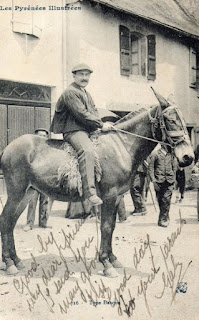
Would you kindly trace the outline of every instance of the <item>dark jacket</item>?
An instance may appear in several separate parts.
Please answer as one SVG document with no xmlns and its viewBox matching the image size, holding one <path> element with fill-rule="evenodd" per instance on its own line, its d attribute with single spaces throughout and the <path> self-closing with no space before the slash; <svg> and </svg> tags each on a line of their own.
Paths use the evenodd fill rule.
<svg viewBox="0 0 199 320">
<path fill-rule="evenodd" d="M 57 133 L 67 133 L 81 130 L 85 131 L 90 132 L 102 127 L 103 123 L 99 117 L 93 101 L 91 95 L 84 89 L 83 91 L 76 83 L 72 83 L 62 94 L 58 100 L 55 110 L 55 114 L 51 124 L 50 131 Z"/>
<path fill-rule="evenodd" d="M 157 181 L 155 182 L 162 183 L 166 181 L 171 184 L 175 182 L 176 166 L 177 165 L 175 156 L 174 155 L 170 153 L 166 153 L 161 149 L 159 149 L 156 153 L 152 155 L 149 166 L 149 174 L 152 182 Z"/>
</svg>

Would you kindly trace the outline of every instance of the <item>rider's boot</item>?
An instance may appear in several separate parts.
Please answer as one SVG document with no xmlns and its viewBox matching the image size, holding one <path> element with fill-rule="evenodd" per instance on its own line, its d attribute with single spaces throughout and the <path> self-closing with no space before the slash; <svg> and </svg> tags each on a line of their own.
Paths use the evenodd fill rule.
<svg viewBox="0 0 199 320">
<path fill-rule="evenodd" d="M 100 205 L 104 202 L 95 194 L 91 196 L 88 198 L 88 199 L 91 205 L 94 206 Z"/>
</svg>

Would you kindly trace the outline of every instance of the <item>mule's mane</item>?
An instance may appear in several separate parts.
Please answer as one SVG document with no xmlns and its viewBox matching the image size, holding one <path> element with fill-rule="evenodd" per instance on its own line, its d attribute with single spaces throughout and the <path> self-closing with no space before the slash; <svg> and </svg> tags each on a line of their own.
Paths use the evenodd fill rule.
<svg viewBox="0 0 199 320">
<path fill-rule="evenodd" d="M 126 115 L 120 119 L 116 121 L 114 125 L 116 125 L 127 121 L 135 117 L 139 114 L 147 110 L 145 108 L 141 108 L 141 109 L 131 112 Z"/>
</svg>

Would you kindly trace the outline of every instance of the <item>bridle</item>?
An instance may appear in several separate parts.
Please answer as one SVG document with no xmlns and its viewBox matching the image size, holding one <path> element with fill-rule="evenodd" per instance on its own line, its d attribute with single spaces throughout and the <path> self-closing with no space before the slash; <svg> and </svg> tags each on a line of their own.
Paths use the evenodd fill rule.
<svg viewBox="0 0 199 320">
<path fill-rule="evenodd" d="M 152 133 L 154 140 L 156 140 L 161 143 L 156 137 L 156 132 L 159 126 L 162 136 L 162 141 L 164 142 L 167 140 L 171 148 L 175 148 L 178 144 L 185 140 L 188 135 L 188 132 L 186 127 L 178 108 L 174 105 L 171 106 L 167 107 L 166 109 L 162 111 L 161 106 L 158 106 L 154 118 L 151 114 L 150 109 L 148 111 L 149 120 L 150 120 L 152 127 Z M 170 110 L 174 110 L 178 117 L 181 123 L 181 130 L 176 131 L 172 131 L 168 130 L 165 123 L 164 114 Z M 173 137 L 174 138 L 176 139 L 174 141 Z"/>
<path fill-rule="evenodd" d="M 162 111 L 162 109 L 160 105 L 159 105 L 156 110 L 156 112 L 154 118 L 151 114 L 150 109 L 148 110 L 148 114 L 151 125 L 152 134 L 153 138 L 150 138 L 121 129 L 118 128 L 113 125 L 112 128 L 113 130 L 130 135 L 157 143 L 171 147 L 172 151 L 173 152 L 177 145 L 186 140 L 186 137 L 189 137 L 188 132 L 186 126 L 178 109 L 175 105 L 170 106 L 166 108 L 166 109 Z M 178 116 L 181 123 L 181 130 L 175 131 L 171 131 L 167 129 L 164 118 L 164 114 L 169 110 L 171 110 L 171 109 L 175 110 L 175 111 Z M 156 131 L 159 127 L 160 128 L 162 135 L 162 140 L 158 140 L 156 136 Z M 178 139 L 174 141 L 173 137 L 174 138 L 178 138 Z M 167 140 L 169 142 L 164 142 Z M 99 132 L 101 131 L 100 129 Z"/>
</svg>

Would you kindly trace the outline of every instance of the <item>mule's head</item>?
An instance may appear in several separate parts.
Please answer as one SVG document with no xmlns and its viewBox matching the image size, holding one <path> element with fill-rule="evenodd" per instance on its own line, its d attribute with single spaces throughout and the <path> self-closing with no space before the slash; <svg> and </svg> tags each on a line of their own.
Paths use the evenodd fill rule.
<svg viewBox="0 0 199 320">
<path fill-rule="evenodd" d="M 191 143 L 186 126 L 186 125 L 181 112 L 175 105 L 171 105 L 173 106 L 169 106 L 162 111 L 162 115 L 165 126 L 165 131 L 166 141 L 174 148 L 174 152 L 180 166 L 183 167 L 189 166 L 192 162 L 194 158 L 194 154 Z"/>
<path fill-rule="evenodd" d="M 162 140 L 169 144 L 173 149 L 178 162 L 180 167 L 185 167 L 190 165 L 194 159 L 194 154 L 193 150 L 184 119 L 181 112 L 174 103 L 170 103 L 161 96 L 154 91 L 155 94 L 160 104 L 159 115 L 158 114 L 160 127 L 162 134 Z"/>
</svg>

